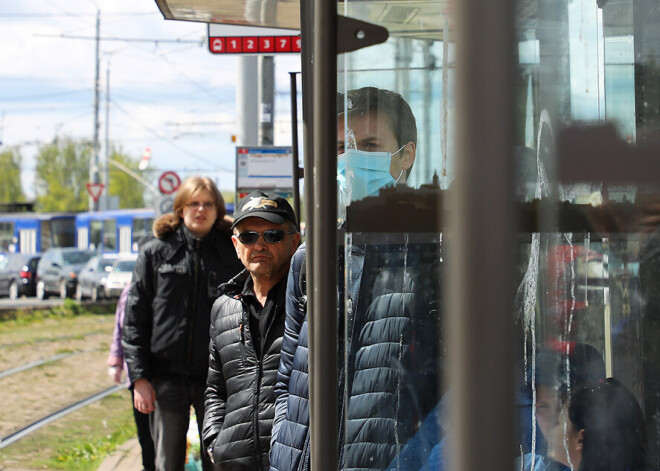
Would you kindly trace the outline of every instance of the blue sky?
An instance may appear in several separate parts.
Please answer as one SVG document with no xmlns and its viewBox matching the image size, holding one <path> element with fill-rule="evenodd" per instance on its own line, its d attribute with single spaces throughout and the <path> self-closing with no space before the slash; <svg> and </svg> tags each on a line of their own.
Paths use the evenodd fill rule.
<svg viewBox="0 0 660 471">
<path fill-rule="evenodd" d="M 0 136 L 3 148 L 18 146 L 22 156 L 22 180 L 27 196 L 33 196 L 34 159 L 39 145 L 51 141 L 56 135 L 91 140 L 93 133 L 95 41 L 91 39 L 74 39 L 61 36 L 94 37 L 97 7 L 101 12 L 101 38 L 137 38 L 153 40 L 182 40 L 178 43 L 149 41 L 143 42 L 101 40 L 100 76 L 101 80 L 100 137 L 103 144 L 105 134 L 105 110 L 106 70 L 110 67 L 110 103 L 109 136 L 111 145 L 119 146 L 127 154 L 139 158 L 146 147 L 150 147 L 153 184 L 162 170 L 174 170 L 184 177 L 191 174 L 205 174 L 215 179 L 223 189 L 233 190 L 234 181 L 235 149 L 230 136 L 236 133 L 235 120 L 236 56 L 211 55 L 206 47 L 206 24 L 165 21 L 152 0 L 0 0 Z M 275 145 L 290 145 L 288 71 L 300 71 L 299 58 L 296 54 L 276 58 L 276 106 Z"/>
</svg>

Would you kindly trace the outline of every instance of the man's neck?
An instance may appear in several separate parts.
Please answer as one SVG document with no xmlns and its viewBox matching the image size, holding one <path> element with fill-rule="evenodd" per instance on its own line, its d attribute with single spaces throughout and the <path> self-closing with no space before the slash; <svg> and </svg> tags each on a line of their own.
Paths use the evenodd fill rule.
<svg viewBox="0 0 660 471">
<path fill-rule="evenodd" d="M 264 307 L 267 300 L 268 294 L 273 287 L 279 282 L 281 278 L 275 280 L 269 277 L 268 279 L 258 278 L 251 274 L 253 283 L 253 289 L 255 296 L 260 304 Z"/>
</svg>

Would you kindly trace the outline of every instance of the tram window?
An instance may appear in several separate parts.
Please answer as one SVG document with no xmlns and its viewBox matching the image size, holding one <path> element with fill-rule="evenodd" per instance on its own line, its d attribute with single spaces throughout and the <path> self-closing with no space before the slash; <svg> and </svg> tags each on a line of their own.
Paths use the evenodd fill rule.
<svg viewBox="0 0 660 471">
<path fill-rule="evenodd" d="M 13 242 L 13 223 L 9 222 L 0 222 L 0 252 L 9 252 L 9 249 Z"/>
<path fill-rule="evenodd" d="M 101 248 L 103 233 L 103 221 L 97 220 L 90 221 L 89 240 L 90 247 L 97 249 Z"/>
<path fill-rule="evenodd" d="M 103 223 L 103 244 L 104 250 L 108 251 L 113 251 L 117 249 L 116 241 L 117 237 L 117 225 L 115 220 L 105 220 Z"/>
<path fill-rule="evenodd" d="M 142 238 L 150 234 L 151 234 L 153 223 L 153 218 L 137 218 L 133 220 L 132 233 L 132 245 L 136 246 L 138 241 Z"/>
<path fill-rule="evenodd" d="M 75 220 L 71 218 L 69 219 L 55 219 L 49 222 L 52 228 L 53 246 L 56 247 L 73 247 L 75 244 Z"/>
<path fill-rule="evenodd" d="M 40 223 L 40 231 L 41 247 L 41 251 L 43 252 L 49 249 L 54 246 L 53 241 L 50 221 L 46 220 L 42 220 Z"/>
</svg>

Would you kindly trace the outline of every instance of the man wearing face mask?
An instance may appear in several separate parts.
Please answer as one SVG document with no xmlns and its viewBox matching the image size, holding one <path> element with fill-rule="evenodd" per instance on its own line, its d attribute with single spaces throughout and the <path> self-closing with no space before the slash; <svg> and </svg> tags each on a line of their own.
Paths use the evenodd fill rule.
<svg viewBox="0 0 660 471">
<path fill-rule="evenodd" d="M 340 435 L 338 441 L 340 469 L 385 469 L 415 432 L 420 418 L 425 417 L 438 402 L 437 377 L 421 378 L 410 365 L 410 352 L 417 350 L 418 356 L 439 357 L 429 351 L 421 355 L 420 344 L 437 345 L 437 339 L 428 340 L 438 332 L 437 325 L 414 326 L 413 318 L 425 317 L 435 321 L 427 312 L 419 317 L 420 297 L 415 294 L 419 274 L 406 273 L 395 261 L 384 268 L 379 262 L 389 258 L 390 251 L 368 244 L 352 244 L 340 252 L 338 324 L 339 339 L 339 349 L 348 344 L 348 352 L 340 352 L 339 376 L 339 413 Z M 417 135 L 415 119 L 409 106 L 399 93 L 368 87 L 350 91 L 338 97 L 338 190 L 340 203 L 347 204 L 368 197 L 378 197 L 381 188 L 407 182 L 415 159 Z M 308 344 L 304 250 L 302 246 L 292 259 L 287 286 L 287 314 L 276 391 L 276 410 L 271 443 L 271 470 L 309 469 Z M 419 269 L 432 284 L 437 281 L 423 269 Z M 363 275 L 369 269 L 371 276 Z"/>
<path fill-rule="evenodd" d="M 340 198 L 346 205 L 369 196 L 376 196 L 382 187 L 406 183 L 415 160 L 417 135 L 416 123 L 410 107 L 398 93 L 370 87 L 360 89 L 348 92 L 346 98 L 342 94 L 338 98 L 338 107 L 340 111 L 337 124 L 338 191 Z"/>
</svg>

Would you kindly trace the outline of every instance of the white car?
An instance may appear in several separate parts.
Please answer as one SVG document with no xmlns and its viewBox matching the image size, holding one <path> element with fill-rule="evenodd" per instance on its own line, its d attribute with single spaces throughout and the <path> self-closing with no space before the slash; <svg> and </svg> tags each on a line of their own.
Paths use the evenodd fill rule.
<svg viewBox="0 0 660 471">
<path fill-rule="evenodd" d="M 124 288 L 131 282 L 134 266 L 135 268 L 136 258 L 120 258 L 115 262 L 105 278 L 105 288 L 104 292 L 107 297 L 119 297 Z"/>
</svg>

